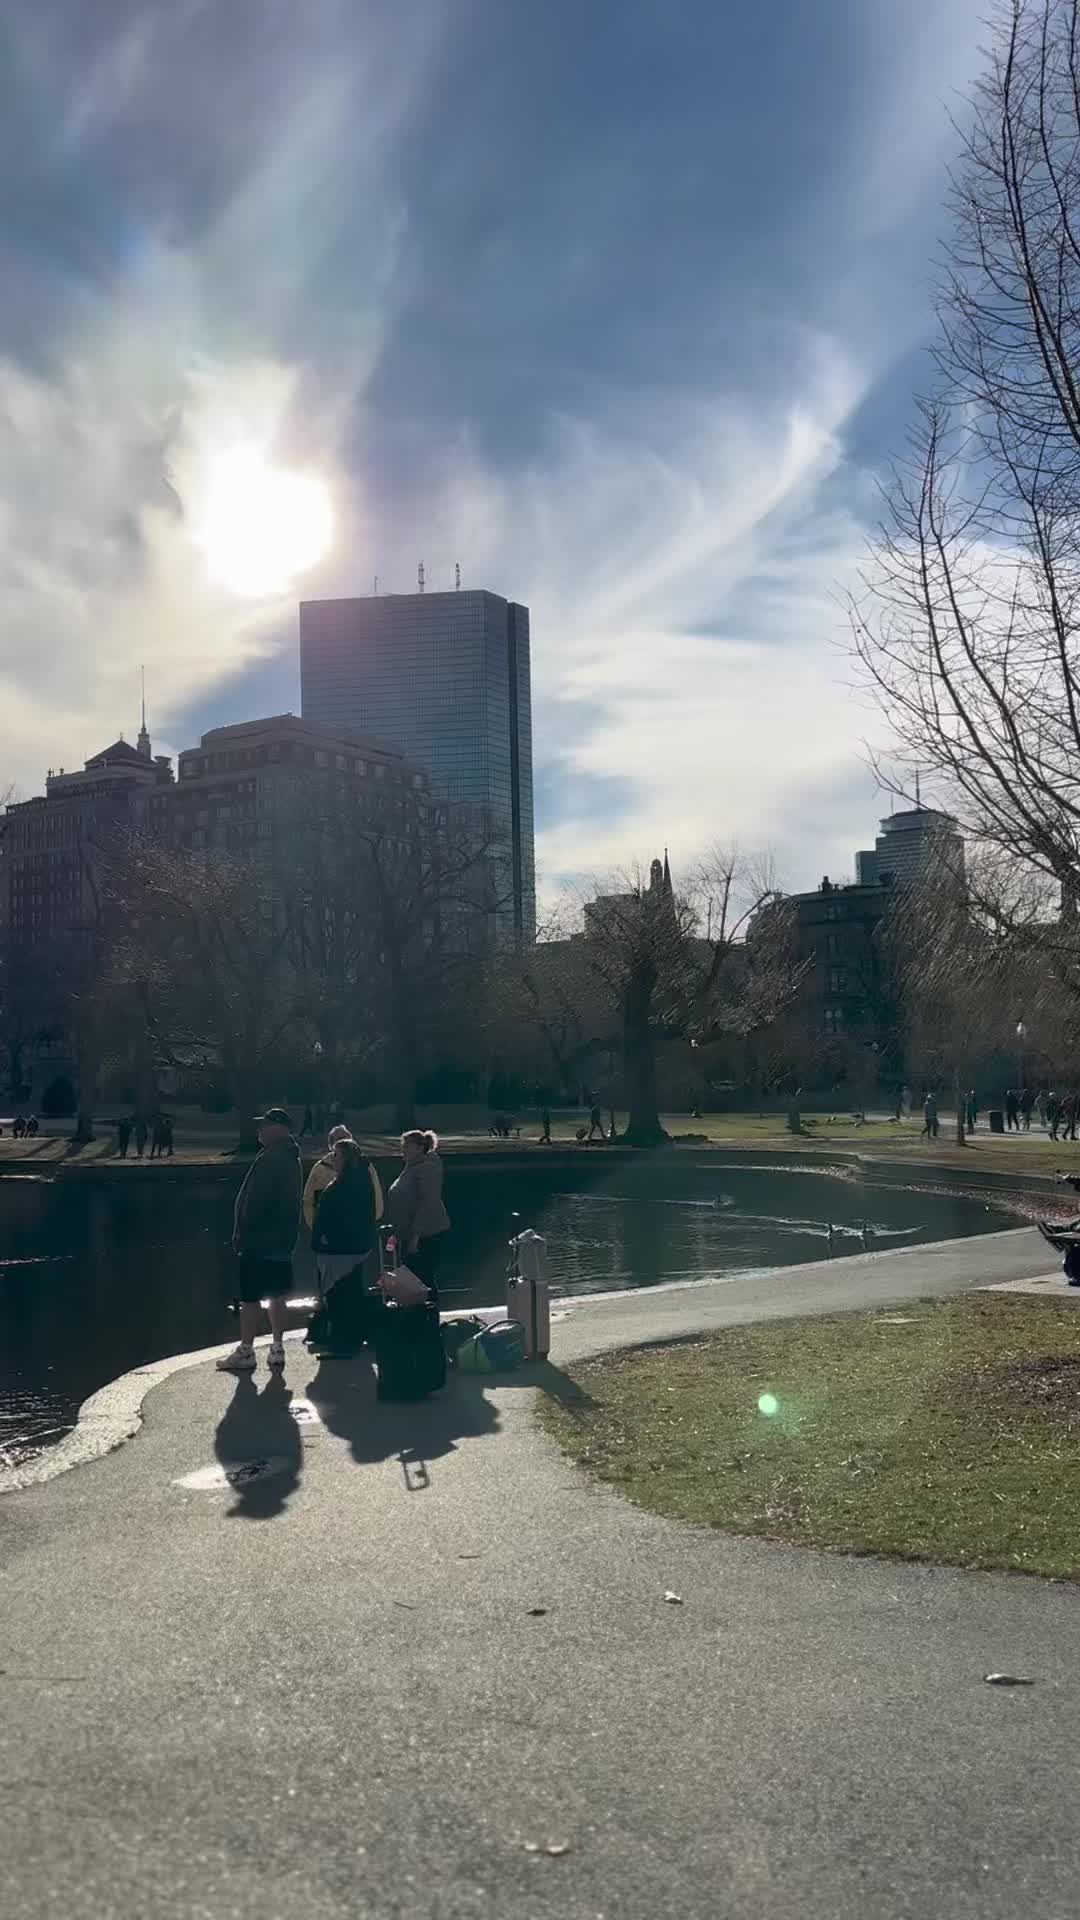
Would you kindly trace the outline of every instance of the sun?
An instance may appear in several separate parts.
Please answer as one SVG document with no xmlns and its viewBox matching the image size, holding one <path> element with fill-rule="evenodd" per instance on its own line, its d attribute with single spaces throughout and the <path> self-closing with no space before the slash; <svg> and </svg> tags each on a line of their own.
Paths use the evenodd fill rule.
<svg viewBox="0 0 1080 1920">
<path fill-rule="evenodd" d="M 214 583 L 241 598 L 271 598 L 287 592 L 296 580 L 326 557 L 334 535 L 333 512 L 329 488 L 318 474 L 277 467 L 258 447 L 240 446 L 214 454 L 208 462 L 204 489 L 193 518 L 192 537 L 204 556 L 208 576 Z"/>
</svg>

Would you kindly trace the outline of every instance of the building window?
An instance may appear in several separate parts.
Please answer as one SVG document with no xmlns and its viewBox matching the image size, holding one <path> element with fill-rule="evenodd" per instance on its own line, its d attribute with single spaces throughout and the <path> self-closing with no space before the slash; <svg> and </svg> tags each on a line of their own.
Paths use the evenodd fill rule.
<svg viewBox="0 0 1080 1920">
<path fill-rule="evenodd" d="M 838 1007 L 825 1007 L 823 1023 L 825 1036 L 836 1036 L 843 1032 L 843 1009 Z"/>
<path fill-rule="evenodd" d="M 830 969 L 827 978 L 827 990 L 832 994 L 845 994 L 848 989 L 848 980 L 846 972 L 836 969 Z"/>
<path fill-rule="evenodd" d="M 314 758 L 316 767 L 324 768 L 328 766 L 328 756 L 324 751 L 318 750 L 315 754 Z"/>
</svg>

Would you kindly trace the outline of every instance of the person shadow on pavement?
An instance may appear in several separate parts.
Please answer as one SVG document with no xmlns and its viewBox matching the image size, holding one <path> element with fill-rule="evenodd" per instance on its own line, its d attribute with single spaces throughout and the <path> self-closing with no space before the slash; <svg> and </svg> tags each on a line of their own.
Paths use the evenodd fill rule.
<svg viewBox="0 0 1080 1920">
<path fill-rule="evenodd" d="M 280 1373 L 273 1373 L 260 1393 L 251 1374 L 237 1376 L 234 1392 L 215 1433 L 215 1453 L 236 1496 L 236 1504 L 229 1509 L 229 1516 L 265 1521 L 281 1513 L 299 1482 L 302 1463 L 302 1440 L 298 1425 L 290 1410 L 292 1395 Z"/>
<path fill-rule="evenodd" d="M 479 1376 L 459 1376 L 450 1368 L 444 1389 L 418 1402 L 379 1401 L 376 1397 L 376 1380 L 372 1358 L 365 1352 L 351 1359 L 320 1359 L 319 1370 L 306 1390 L 326 1430 L 347 1441 L 353 1461 L 362 1466 L 397 1457 L 409 1491 L 423 1491 L 432 1485 L 431 1465 L 456 1450 L 460 1440 L 494 1434 L 500 1425 L 497 1410 L 483 1392 L 483 1382 Z"/>
</svg>

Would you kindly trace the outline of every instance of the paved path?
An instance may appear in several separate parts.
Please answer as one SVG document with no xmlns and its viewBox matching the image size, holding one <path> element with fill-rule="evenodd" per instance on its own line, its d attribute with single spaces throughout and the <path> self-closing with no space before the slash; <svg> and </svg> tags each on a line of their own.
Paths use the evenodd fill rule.
<svg viewBox="0 0 1080 1920">
<path fill-rule="evenodd" d="M 274 1920 L 281 1915 L 510 1920 L 745 1916 L 997 1916 L 1074 1914 L 1080 1852 L 1074 1801 L 1080 1599 L 1070 1587 L 829 1557 L 676 1528 L 587 1487 L 534 1429 L 530 1387 L 460 1381 L 420 1410 L 377 1408 L 366 1364 L 316 1363 L 292 1348 L 286 1385 L 222 1379 L 203 1362 L 153 1389 L 139 1438 L 102 1460 L 0 1502 L 0 1818 L 5 1912 L 49 1920 Z M 879 1301 L 946 1289 L 942 1257 L 933 1249 L 787 1274 L 621 1304 L 626 1338 L 688 1330 L 689 1319 Z M 1010 1279 L 1039 1269 L 1033 1235 L 979 1241 L 978 1279 Z M 560 1324 L 556 1358 L 620 1337 L 617 1309 L 596 1302 Z M 282 1464 L 275 1476 L 213 1487 L 219 1464 L 269 1456 Z M 981 1682 L 990 1668 L 1034 1676 L 1034 1687 L 1001 1692 Z M 556 1365 L 540 1390 L 569 1391 Z"/>
</svg>

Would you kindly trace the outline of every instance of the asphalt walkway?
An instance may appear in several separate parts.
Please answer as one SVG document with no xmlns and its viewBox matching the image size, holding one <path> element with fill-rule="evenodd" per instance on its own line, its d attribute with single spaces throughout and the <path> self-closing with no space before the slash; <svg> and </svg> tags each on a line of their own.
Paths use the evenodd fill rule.
<svg viewBox="0 0 1080 1920">
<path fill-rule="evenodd" d="M 205 1362 L 175 1372 L 150 1392 L 139 1437 L 98 1461 L 0 1501 L 0 1830 L 4 1837 L 0 1910 L 32 1920 L 227 1920 L 380 1915 L 444 1920 L 685 1916 L 1015 1916 L 1030 1908 L 1046 1920 L 1075 1913 L 1080 1847 L 1074 1810 L 1079 1598 L 1072 1588 L 1028 1580 L 867 1562 L 714 1536 L 653 1519 L 586 1485 L 537 1431 L 530 1409 L 536 1391 L 573 1396 L 559 1362 L 619 1339 L 654 1338 L 769 1312 L 863 1306 L 1046 1270 L 1036 1236 L 1019 1232 L 952 1247 L 927 1249 L 576 1308 L 557 1324 L 553 1366 L 497 1388 L 461 1378 L 421 1409 L 378 1407 L 367 1362 L 317 1363 L 293 1344 L 285 1382 L 222 1378 Z M 1034 1679 L 1033 1687 L 995 1689 L 981 1676 L 998 1669 Z"/>
</svg>

